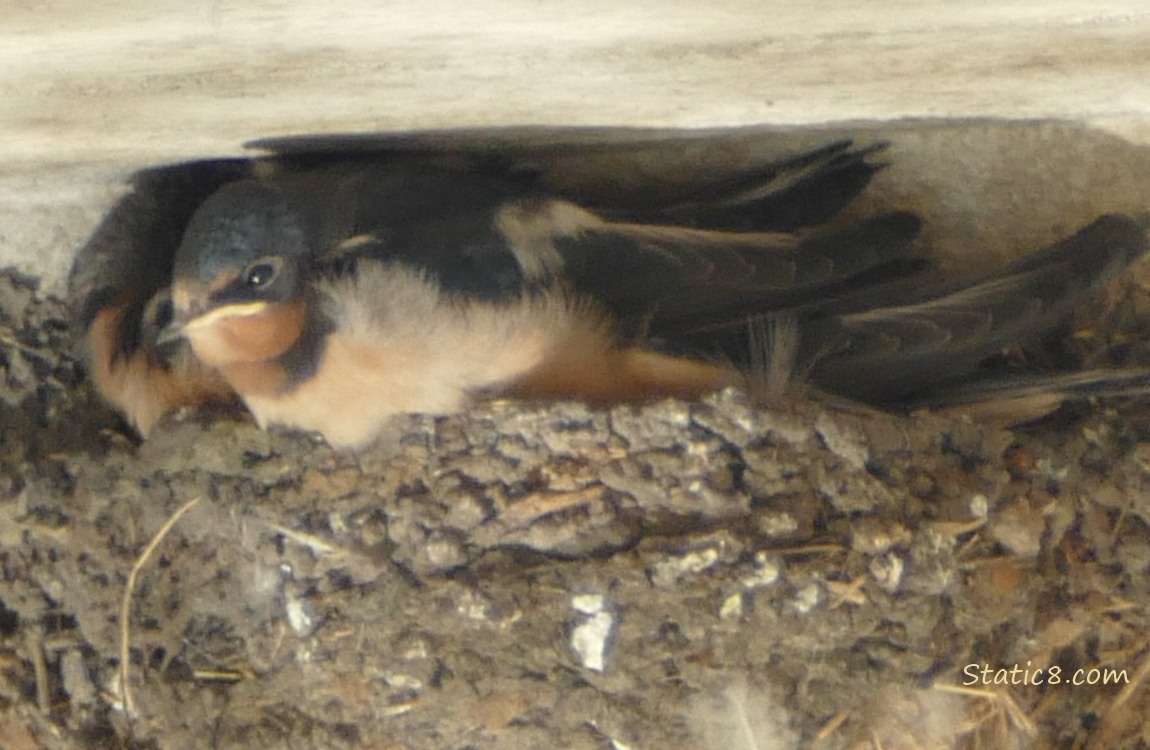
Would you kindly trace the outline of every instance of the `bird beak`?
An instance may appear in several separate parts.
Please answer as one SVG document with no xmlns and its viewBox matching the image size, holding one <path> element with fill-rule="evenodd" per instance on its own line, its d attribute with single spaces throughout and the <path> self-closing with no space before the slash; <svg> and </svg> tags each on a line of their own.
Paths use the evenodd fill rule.
<svg viewBox="0 0 1150 750">
<path fill-rule="evenodd" d="M 206 311 L 207 306 L 202 300 L 206 299 L 207 293 L 196 285 L 183 282 L 176 282 L 170 290 L 171 320 L 160 331 L 157 337 L 157 343 L 161 345 L 170 344 L 186 336 L 189 326 Z"/>
<path fill-rule="evenodd" d="M 157 338 L 158 343 L 163 344 L 178 340 L 196 331 L 210 328 L 225 320 L 253 316 L 264 312 L 268 307 L 267 301 L 255 301 L 247 303 L 230 304 L 218 307 L 205 307 L 201 305 L 193 305 L 186 309 L 176 308 L 171 322 L 161 330 Z"/>
<path fill-rule="evenodd" d="M 178 319 L 174 319 L 160 331 L 156 340 L 159 345 L 165 345 L 176 341 L 184 337 L 186 330 L 186 323 Z"/>
</svg>

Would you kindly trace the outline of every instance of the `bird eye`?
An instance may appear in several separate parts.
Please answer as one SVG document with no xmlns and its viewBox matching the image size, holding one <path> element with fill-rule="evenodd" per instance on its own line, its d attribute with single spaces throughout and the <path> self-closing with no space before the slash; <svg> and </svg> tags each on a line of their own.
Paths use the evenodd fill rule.
<svg viewBox="0 0 1150 750">
<path fill-rule="evenodd" d="M 261 262 L 250 267 L 246 272 L 244 276 L 244 281 L 250 288 L 262 288 L 271 282 L 277 274 L 279 268 L 274 264 L 265 262 Z"/>
</svg>

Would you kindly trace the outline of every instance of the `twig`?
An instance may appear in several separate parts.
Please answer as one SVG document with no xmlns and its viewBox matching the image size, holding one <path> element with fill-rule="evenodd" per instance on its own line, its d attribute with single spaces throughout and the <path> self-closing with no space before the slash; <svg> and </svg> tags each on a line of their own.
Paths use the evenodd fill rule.
<svg viewBox="0 0 1150 750">
<path fill-rule="evenodd" d="M 29 629 L 26 633 L 25 644 L 33 664 L 36 688 L 36 700 L 38 709 L 45 714 L 51 711 L 49 678 L 44 651 L 44 645 L 40 636 Z"/>
<path fill-rule="evenodd" d="M 171 516 L 153 537 L 134 563 L 127 580 L 122 599 L 120 613 L 120 658 L 119 679 L 124 712 L 130 717 L 136 714 L 129 681 L 130 655 L 130 610 L 132 598 L 139 572 L 147 562 L 158 545 L 182 517 L 202 499 L 198 497 L 188 501 Z"/>
<path fill-rule="evenodd" d="M 1134 694 L 1142 685 L 1150 674 L 1150 653 L 1148 653 L 1136 671 L 1132 680 L 1124 686 L 1115 698 L 1107 712 L 1115 711 L 1120 708 L 1131 699 Z"/>
</svg>

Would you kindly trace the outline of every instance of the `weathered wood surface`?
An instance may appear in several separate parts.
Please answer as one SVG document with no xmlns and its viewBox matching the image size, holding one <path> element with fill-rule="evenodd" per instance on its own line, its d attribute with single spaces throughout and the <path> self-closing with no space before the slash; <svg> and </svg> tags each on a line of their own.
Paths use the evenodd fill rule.
<svg viewBox="0 0 1150 750">
<path fill-rule="evenodd" d="M 1141 0 L 1056 0 L 958 4 L 936 0 L 876 4 L 859 0 L 675 2 L 429 2 L 356 0 L 333 7 L 293 0 L 196 4 L 127 0 L 99 4 L 51 0 L 41 3 L 6 3 L 0 14 L 0 266 L 14 264 L 56 286 L 72 252 L 114 196 L 125 173 L 146 164 L 237 152 L 247 139 L 303 132 L 337 132 L 517 125 L 696 127 L 782 125 L 907 118 L 1071 118 L 1147 140 L 1150 117 L 1150 8 Z"/>
</svg>

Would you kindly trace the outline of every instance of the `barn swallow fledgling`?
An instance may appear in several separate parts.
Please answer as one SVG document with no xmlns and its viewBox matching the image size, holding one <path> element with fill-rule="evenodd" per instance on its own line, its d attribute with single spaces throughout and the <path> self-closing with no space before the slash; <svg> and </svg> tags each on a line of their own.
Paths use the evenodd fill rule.
<svg viewBox="0 0 1150 750">
<path fill-rule="evenodd" d="M 164 338 L 185 337 L 199 361 L 221 373 L 262 425 L 277 424 L 318 431 L 333 445 L 355 447 L 371 441 L 389 416 L 404 412 L 453 413 L 479 395 L 582 399 L 597 403 L 644 400 L 660 396 L 696 397 L 744 381 L 736 368 L 655 348 L 650 341 L 670 337 L 677 328 L 812 302 L 900 257 L 919 228 L 918 218 L 898 212 L 842 229 L 799 236 L 611 221 L 565 200 L 525 192 L 494 179 L 429 168 L 364 169 L 340 166 L 267 180 L 245 180 L 222 186 L 192 216 L 176 255 L 172 285 L 173 320 Z"/>
<path fill-rule="evenodd" d="M 221 160 L 197 164 L 178 170 L 146 170 L 134 176 L 133 188 L 106 216 L 76 259 L 68 284 L 73 293 L 74 326 L 81 330 L 82 356 L 99 391 L 144 436 L 164 414 L 189 405 L 236 402 L 236 395 L 218 373 L 198 362 L 186 346 L 160 345 L 158 337 L 169 313 L 171 268 L 184 226 L 199 204 L 220 186 L 250 174 L 248 160 Z"/>
<path fill-rule="evenodd" d="M 391 415 L 404 412 L 453 413 L 477 397 L 579 398 L 598 403 L 703 395 L 728 385 L 747 385 L 747 369 L 771 357 L 783 377 L 886 407 L 928 404 L 949 390 L 966 387 L 979 362 L 1007 345 L 1035 337 L 1060 322 L 1081 297 L 1146 251 L 1146 227 L 1126 217 L 1104 217 L 1069 239 L 994 272 L 941 285 L 907 273 L 919 218 L 899 211 L 832 229 L 803 229 L 834 216 L 878 171 L 868 158 L 876 151 L 837 143 L 764 171 L 702 187 L 697 194 L 657 205 L 598 206 L 504 175 L 423 165 L 339 159 L 260 177 L 226 168 L 209 180 L 214 191 L 183 211 L 179 239 L 156 243 L 169 257 L 170 289 L 150 280 L 127 307 L 102 305 L 107 293 L 89 299 L 84 316 L 95 378 L 102 391 L 145 433 L 162 412 L 185 404 L 239 398 L 260 422 L 318 431 L 334 446 L 357 447 L 372 441 Z M 754 335 L 756 326 L 773 330 L 770 342 Z"/>
</svg>

